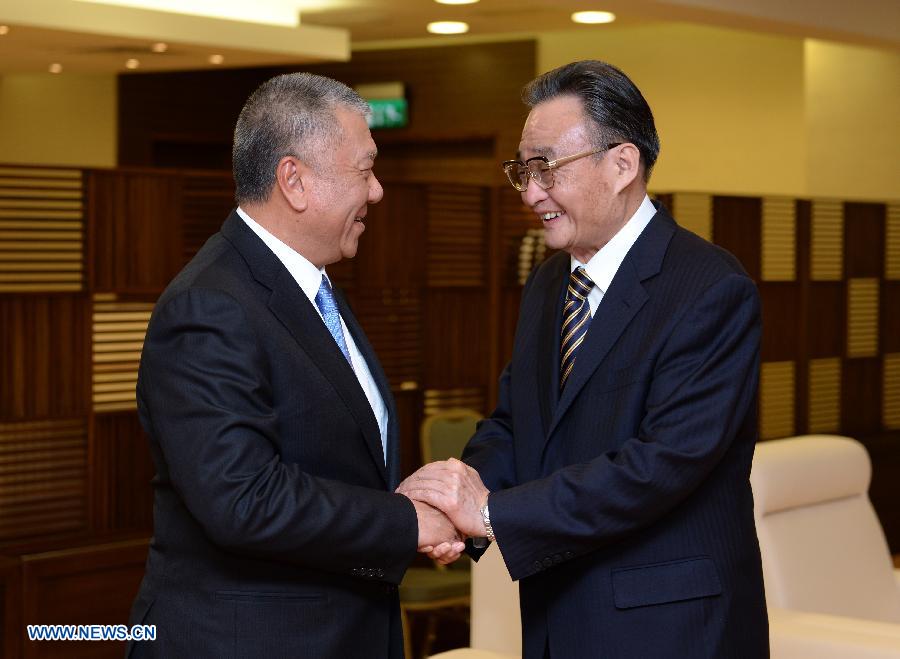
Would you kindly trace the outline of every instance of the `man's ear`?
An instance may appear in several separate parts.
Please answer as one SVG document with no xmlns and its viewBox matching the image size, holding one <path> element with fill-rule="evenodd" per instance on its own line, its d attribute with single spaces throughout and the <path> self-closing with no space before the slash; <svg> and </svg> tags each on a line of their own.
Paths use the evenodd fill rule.
<svg viewBox="0 0 900 659">
<path fill-rule="evenodd" d="M 304 178 L 308 178 L 309 169 L 303 163 L 293 156 L 285 156 L 278 163 L 276 170 L 276 184 L 282 196 L 291 208 L 297 212 L 303 212 L 307 207 L 309 202 L 307 187 L 304 183 Z"/>
<path fill-rule="evenodd" d="M 613 158 L 614 176 L 614 192 L 619 193 L 630 185 L 640 174 L 640 153 L 636 146 L 630 143 L 624 143 L 620 147 L 614 148 L 610 154 Z"/>
</svg>

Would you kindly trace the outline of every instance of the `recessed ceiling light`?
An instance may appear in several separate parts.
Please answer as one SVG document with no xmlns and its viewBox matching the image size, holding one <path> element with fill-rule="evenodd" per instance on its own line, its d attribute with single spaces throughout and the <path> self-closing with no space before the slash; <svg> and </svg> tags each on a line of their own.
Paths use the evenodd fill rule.
<svg viewBox="0 0 900 659">
<path fill-rule="evenodd" d="M 220 54 L 214 54 L 209 56 L 208 60 L 210 64 L 217 65 L 221 65 L 224 61 L 224 56 Z"/>
<path fill-rule="evenodd" d="M 151 49 L 153 53 L 163 53 L 167 52 L 168 48 L 167 44 L 163 42 L 159 42 L 152 44 Z"/>
<path fill-rule="evenodd" d="M 137 69 L 140 65 L 139 59 L 131 58 L 125 62 L 125 67 L 132 70 Z"/>
<path fill-rule="evenodd" d="M 436 0 L 434 1 L 440 4 L 451 5 L 458 5 L 473 4 L 478 2 L 480 0 Z"/>
<path fill-rule="evenodd" d="M 0 36 L 2 36 L 8 34 L 10 29 L 9 26 L 5 25 L 0 25 Z"/>
<path fill-rule="evenodd" d="M 605 11 L 582 11 L 580 12 L 576 12 L 571 15 L 571 20 L 577 23 L 590 24 L 603 24 L 613 22 L 616 18 L 614 13 Z"/>
<path fill-rule="evenodd" d="M 63 68 L 61 64 L 59 63 L 51 63 L 49 66 L 49 72 L 53 74 L 57 74 L 62 72 Z"/>
<path fill-rule="evenodd" d="M 460 34 L 468 32 L 469 26 L 467 23 L 458 21 L 441 21 L 437 22 L 432 22 L 427 24 L 427 31 L 434 34 Z"/>
</svg>

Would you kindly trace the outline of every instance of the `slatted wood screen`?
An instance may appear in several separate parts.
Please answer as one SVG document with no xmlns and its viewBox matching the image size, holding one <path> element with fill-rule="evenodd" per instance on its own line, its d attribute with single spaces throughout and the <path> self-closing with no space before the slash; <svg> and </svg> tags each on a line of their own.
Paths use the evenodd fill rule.
<svg viewBox="0 0 900 659">
<path fill-rule="evenodd" d="M 83 288 L 84 272 L 84 201 L 82 171 L 74 169 L 40 168 L 0 166 L 0 292 L 47 292 L 78 291 Z"/>
<path fill-rule="evenodd" d="M 17 423 L 0 423 L 0 542 L 35 536 L 84 530 L 87 522 L 87 424 L 84 418 L 35 421 Z"/>
<path fill-rule="evenodd" d="M 93 296 L 92 329 L 92 393 L 93 411 L 98 412 L 132 410 L 136 408 L 135 389 L 142 346 L 153 307 L 152 303 L 119 301 L 114 293 L 98 293 Z"/>
</svg>

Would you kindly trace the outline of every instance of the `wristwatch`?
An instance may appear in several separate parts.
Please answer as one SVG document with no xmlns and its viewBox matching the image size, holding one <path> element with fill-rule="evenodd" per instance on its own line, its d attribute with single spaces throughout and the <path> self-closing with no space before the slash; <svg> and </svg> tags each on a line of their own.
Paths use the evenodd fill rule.
<svg viewBox="0 0 900 659">
<path fill-rule="evenodd" d="M 486 498 L 484 505 L 480 508 L 480 512 L 486 532 L 486 539 L 490 542 L 494 542 L 495 538 L 490 519 L 488 503 Z"/>
</svg>

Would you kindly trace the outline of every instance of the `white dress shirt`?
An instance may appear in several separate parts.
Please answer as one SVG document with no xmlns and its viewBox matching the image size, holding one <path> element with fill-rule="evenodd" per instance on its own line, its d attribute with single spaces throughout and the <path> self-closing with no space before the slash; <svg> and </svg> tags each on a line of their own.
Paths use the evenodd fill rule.
<svg viewBox="0 0 900 659">
<path fill-rule="evenodd" d="M 606 291 L 609 287 L 613 278 L 625 257 L 641 233 L 656 213 L 656 209 L 646 194 L 644 199 L 635 213 L 617 233 L 591 258 L 587 264 L 583 264 L 574 257 L 570 257 L 571 272 L 583 265 L 586 272 L 595 284 L 588 297 L 591 317 L 594 315 Z"/>
<path fill-rule="evenodd" d="M 323 275 L 327 278 L 324 268 L 319 269 L 297 252 L 270 233 L 255 221 L 238 206 L 237 213 L 254 233 L 261 239 L 284 265 L 300 287 L 320 317 L 323 317 L 315 301 Z M 341 327 L 351 360 L 351 364 L 361 387 L 369 402 L 379 428 L 384 457 L 386 462 L 386 451 L 388 412 L 377 386 L 366 363 L 344 321 L 341 316 Z"/>
</svg>

